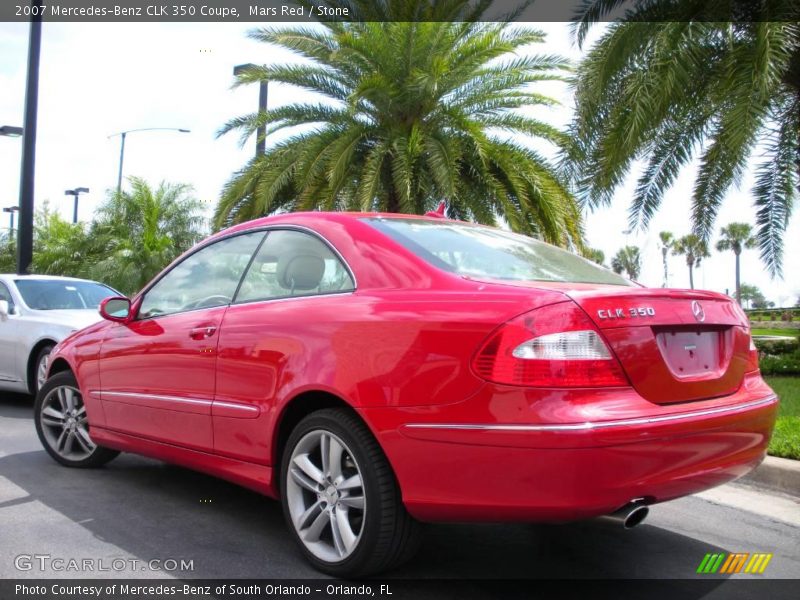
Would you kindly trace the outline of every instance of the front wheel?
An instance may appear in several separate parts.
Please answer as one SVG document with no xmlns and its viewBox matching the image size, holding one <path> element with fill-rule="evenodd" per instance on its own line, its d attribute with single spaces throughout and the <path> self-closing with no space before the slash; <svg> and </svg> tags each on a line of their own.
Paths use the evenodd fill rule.
<svg viewBox="0 0 800 600">
<path fill-rule="evenodd" d="M 336 409 L 325 409 L 313 413 L 302 420 L 292 432 L 284 450 L 281 474 L 281 493 L 285 519 L 306 557 L 319 570 L 338 577 L 354 577 L 367 575 L 392 568 L 407 560 L 415 552 L 419 539 L 419 524 L 406 512 L 391 468 L 381 449 L 365 425 L 352 413 Z"/>
<path fill-rule="evenodd" d="M 117 456 L 119 452 L 99 446 L 93 442 L 89 434 L 89 426 L 82 396 L 74 375 L 68 370 L 54 375 L 43 384 L 37 393 L 34 412 L 36 430 L 44 449 L 58 462 L 66 466 L 75 467 L 95 467 L 103 465 Z"/>
<path fill-rule="evenodd" d="M 47 376 L 47 369 L 49 360 L 49 356 L 54 346 L 52 345 L 46 345 L 38 352 L 34 366 L 34 378 L 31 386 L 34 397 L 45 383 Z"/>
</svg>

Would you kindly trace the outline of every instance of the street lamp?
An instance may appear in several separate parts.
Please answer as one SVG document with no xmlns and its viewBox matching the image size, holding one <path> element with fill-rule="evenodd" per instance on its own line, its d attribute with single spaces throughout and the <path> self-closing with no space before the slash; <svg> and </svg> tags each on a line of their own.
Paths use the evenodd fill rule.
<svg viewBox="0 0 800 600">
<path fill-rule="evenodd" d="M 11 206 L 9 207 L 5 207 L 1 210 L 6 213 L 9 213 L 10 217 L 9 235 L 13 234 L 14 226 L 14 214 L 19 211 L 19 206 Z"/>
<path fill-rule="evenodd" d="M 17 137 L 21 137 L 23 133 L 23 128 L 21 127 L 11 126 L 5 125 L 0 127 L 0 136 Z"/>
<path fill-rule="evenodd" d="M 174 131 L 182 133 L 190 133 L 190 130 L 182 128 L 162 127 L 156 127 L 152 128 L 143 128 L 119 132 L 108 136 L 109 139 L 118 135 L 121 136 L 121 141 L 119 167 L 118 175 L 117 194 L 121 194 L 121 187 L 123 168 L 125 145 L 126 135 L 130 133 L 149 131 Z"/>
<path fill-rule="evenodd" d="M 89 189 L 84 187 L 80 187 L 70 190 L 65 190 L 65 195 L 70 196 L 74 196 L 74 205 L 73 220 L 73 224 L 76 224 L 78 220 L 78 207 L 79 195 L 82 193 L 89 193 Z"/>
<path fill-rule="evenodd" d="M 262 79 L 260 82 L 258 108 L 259 114 L 267 110 L 268 86 L 268 80 Z M 265 151 L 266 124 L 257 128 L 256 152 L 256 156 L 264 155 Z M 233 70 L 234 77 L 245 73 L 250 70 L 257 68 L 256 64 L 250 63 L 235 66 Z"/>
</svg>

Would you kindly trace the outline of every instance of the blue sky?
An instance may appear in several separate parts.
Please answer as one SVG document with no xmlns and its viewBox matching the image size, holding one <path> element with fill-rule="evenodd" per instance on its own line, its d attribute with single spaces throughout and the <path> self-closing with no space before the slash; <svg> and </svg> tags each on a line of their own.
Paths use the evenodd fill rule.
<svg viewBox="0 0 800 600">
<path fill-rule="evenodd" d="M 104 24 L 46 23 L 43 27 L 37 167 L 35 199 L 38 205 L 46 200 L 66 218 L 71 218 L 72 198 L 63 196 L 66 189 L 84 185 L 92 192 L 81 197 L 80 218 L 86 222 L 109 188 L 116 186 L 120 137 L 107 137 L 122 130 L 149 127 L 177 127 L 190 129 L 192 133 L 146 132 L 127 136 L 124 172 L 157 182 L 163 179 L 191 184 L 211 212 L 223 184 L 255 151 L 252 139 L 241 149 L 236 133 L 216 140 L 215 132 L 227 119 L 256 109 L 258 91 L 254 86 L 231 90 L 233 65 L 250 62 L 267 63 L 298 60 L 290 54 L 245 38 L 253 24 L 220 23 L 202 24 Z M 694 169 L 688 168 L 674 185 L 648 231 L 625 235 L 628 201 L 636 184 L 633 176 L 618 190 L 611 205 L 586 216 L 587 241 L 610 257 L 626 242 L 639 245 L 644 253 L 643 284 L 660 286 L 663 274 L 657 236 L 663 228 L 681 236 L 689 230 L 688 218 Z M 0 125 L 22 125 L 28 26 L 0 22 Z M 793 304 L 800 293 L 800 225 L 796 216 L 787 231 L 783 281 L 769 279 L 754 250 L 743 255 L 743 282 L 757 285 L 778 304 Z M 17 204 L 21 145 L 19 140 L 0 137 L 0 206 Z M 733 255 L 715 253 L 697 270 L 696 286 L 721 291 L 733 288 Z M 721 210 L 718 227 L 733 221 L 752 221 L 751 195 L 752 177 L 749 173 L 739 190 L 731 190 Z M 577 60 L 581 53 L 573 46 L 565 23 L 532 24 L 548 33 L 546 43 L 531 47 L 534 52 L 558 53 Z M 571 115 L 571 96 L 563 83 L 548 83 L 545 90 L 563 103 L 539 116 L 558 126 L 568 123 Z M 270 107 L 302 99 L 306 94 L 285 86 L 270 85 Z M 670 284 L 675 287 L 688 287 L 688 273 L 682 257 L 670 257 Z M 536 145 L 546 153 L 552 149 Z"/>
</svg>

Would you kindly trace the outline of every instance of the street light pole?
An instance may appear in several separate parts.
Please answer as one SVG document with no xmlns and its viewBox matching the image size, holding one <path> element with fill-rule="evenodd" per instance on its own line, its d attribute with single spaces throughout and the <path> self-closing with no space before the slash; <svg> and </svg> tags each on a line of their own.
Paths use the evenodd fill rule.
<svg viewBox="0 0 800 600">
<path fill-rule="evenodd" d="M 121 194 L 121 188 L 123 168 L 124 154 L 125 147 L 125 143 L 127 132 L 122 132 L 121 135 L 120 156 L 119 159 L 118 180 L 117 185 L 117 195 Z"/>
<path fill-rule="evenodd" d="M 19 206 L 12 206 L 10 207 L 3 207 L 3 212 L 9 213 L 10 217 L 9 236 L 13 235 L 14 225 L 14 216 L 15 212 L 19 211 Z"/>
<path fill-rule="evenodd" d="M 120 153 L 118 174 L 117 191 L 117 195 L 121 194 L 121 189 L 125 147 L 126 135 L 130 133 L 149 131 L 174 131 L 182 133 L 190 133 L 190 129 L 167 127 L 155 127 L 151 128 L 142 128 L 120 132 L 108 136 L 109 139 L 118 135 L 121 137 Z"/>
<path fill-rule="evenodd" d="M 77 224 L 78 220 L 78 207 L 79 195 L 82 193 L 89 193 L 89 189 L 84 187 L 80 187 L 70 190 L 65 190 L 65 195 L 69 195 L 74 196 L 73 224 Z"/>
<path fill-rule="evenodd" d="M 19 202 L 20 212 L 17 251 L 17 274 L 26 274 L 32 261 L 33 244 L 34 196 L 35 150 L 37 127 L 39 65 L 41 42 L 42 12 L 42 0 L 33 0 L 32 4 L 31 19 L 28 55 L 25 109 L 23 128 L 23 142 Z"/>
<path fill-rule="evenodd" d="M 266 112 L 267 108 L 268 94 L 268 80 L 262 79 L 259 83 L 259 92 L 258 113 Z M 266 144 L 266 124 L 257 128 L 256 153 L 257 157 L 265 154 Z M 256 67 L 253 63 L 249 63 L 235 66 L 233 72 L 234 76 L 238 76 Z"/>
</svg>

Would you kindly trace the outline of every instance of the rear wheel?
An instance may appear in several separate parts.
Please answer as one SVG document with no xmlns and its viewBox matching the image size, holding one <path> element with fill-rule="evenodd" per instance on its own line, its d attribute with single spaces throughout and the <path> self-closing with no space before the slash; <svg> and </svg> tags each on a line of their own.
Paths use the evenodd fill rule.
<svg viewBox="0 0 800 600">
<path fill-rule="evenodd" d="M 354 414 L 338 409 L 325 409 L 313 413 L 302 420 L 292 432 L 284 450 L 281 474 L 281 492 L 285 518 L 306 557 L 318 569 L 329 574 L 342 577 L 362 576 L 386 570 L 398 565 L 412 556 L 419 543 L 419 525 L 405 510 L 395 478 L 383 452 L 365 425 Z"/>
<path fill-rule="evenodd" d="M 37 433 L 46 451 L 58 462 L 64 465 L 74 467 L 95 467 L 103 465 L 117 456 L 119 452 L 99 446 L 89 436 L 89 426 L 82 395 L 72 372 L 65 371 L 56 374 L 47 380 L 37 393 L 34 412 Z"/>
</svg>

